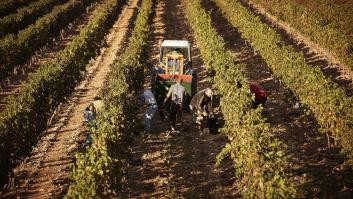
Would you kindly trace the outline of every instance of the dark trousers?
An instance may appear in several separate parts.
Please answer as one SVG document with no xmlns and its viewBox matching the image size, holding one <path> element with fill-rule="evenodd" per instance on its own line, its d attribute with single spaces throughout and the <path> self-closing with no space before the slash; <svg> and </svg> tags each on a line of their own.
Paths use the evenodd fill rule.
<svg viewBox="0 0 353 199">
<path fill-rule="evenodd" d="M 170 118 L 171 126 L 174 127 L 176 126 L 177 117 L 180 122 L 182 118 L 182 106 L 181 104 L 177 104 L 172 102 L 171 104 L 170 111 Z"/>
<path fill-rule="evenodd" d="M 256 109 L 260 104 L 264 107 L 267 100 L 267 98 L 263 98 L 259 99 L 255 99 L 255 101 L 253 101 L 253 108 Z"/>
</svg>

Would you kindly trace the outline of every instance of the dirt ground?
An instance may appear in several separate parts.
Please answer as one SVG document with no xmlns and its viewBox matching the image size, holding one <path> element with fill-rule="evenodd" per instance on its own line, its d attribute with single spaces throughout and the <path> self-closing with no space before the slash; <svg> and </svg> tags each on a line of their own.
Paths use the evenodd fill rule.
<svg viewBox="0 0 353 199">
<path fill-rule="evenodd" d="M 203 7 L 211 13 L 213 25 L 226 42 L 226 48 L 232 52 L 235 62 L 241 66 L 247 78 L 258 83 L 269 92 L 269 99 L 264 110 L 264 115 L 271 126 L 275 129 L 276 135 L 283 143 L 283 149 L 288 156 L 289 163 L 286 168 L 286 172 L 300 187 L 300 198 L 353 198 L 353 174 L 343 166 L 343 159 L 338 149 L 327 147 L 325 136 L 319 132 L 319 127 L 314 118 L 305 114 L 303 110 L 278 79 L 273 76 L 272 72 L 255 49 L 241 38 L 241 34 L 226 21 L 213 3 L 208 0 L 203 0 Z M 168 122 L 157 116 L 155 123 L 155 131 L 149 134 L 141 133 L 134 137 L 130 148 L 131 154 L 126 170 L 126 176 L 124 180 L 124 192 L 127 198 L 239 198 L 240 194 L 235 187 L 236 179 L 232 161 L 227 157 L 220 167 L 215 167 L 216 156 L 228 141 L 224 135 L 203 134 L 192 125 L 190 113 L 184 113 L 183 122 L 185 128 L 179 133 L 171 132 Z M 62 198 L 69 185 L 70 164 L 74 161 L 74 154 L 79 150 L 85 136 L 82 127 L 83 118 L 82 111 L 101 90 L 109 73 L 109 65 L 124 48 L 141 0 L 129 0 L 107 36 L 105 46 L 101 50 L 100 55 L 90 62 L 84 79 L 67 102 L 60 105 L 53 116 L 50 126 L 44 133 L 38 144 L 23 162 L 15 168 L 9 183 L 0 197 L 9 198 Z M 152 23 L 151 37 L 148 42 L 148 62 L 145 68 L 145 89 L 149 86 L 151 78 L 150 70 L 152 66 L 158 64 L 159 48 L 160 41 L 167 39 L 186 39 L 192 43 L 192 51 L 193 67 L 198 70 L 197 89 L 200 90 L 211 86 L 206 79 L 206 73 L 200 53 L 186 19 L 182 0 L 156 0 L 155 13 Z M 350 82 L 338 73 L 331 77 L 338 82 L 342 78 L 347 84 L 340 84 L 350 92 Z M 309 48 L 307 59 L 320 64 L 321 57 L 313 54 Z M 75 24 L 73 30 L 78 31 L 85 21 Z M 141 107 L 139 114 L 142 124 L 145 108 Z M 55 50 L 43 53 L 44 57 L 56 52 Z M 61 42 L 69 42 L 70 33 Z M 42 63 L 39 58 L 36 63 Z M 309 47 L 304 45 L 302 50 Z"/>
<path fill-rule="evenodd" d="M 169 126 L 167 121 L 162 122 L 158 116 L 155 123 L 156 131 L 151 134 L 141 134 L 135 137 L 131 147 L 132 155 L 129 166 L 127 167 L 126 188 L 125 192 L 128 198 L 233 198 L 238 197 L 237 193 L 233 185 L 235 181 L 234 172 L 232 166 L 232 162 L 228 159 L 218 168 L 215 167 L 215 158 L 222 148 L 227 142 L 227 138 L 221 135 L 202 134 L 191 124 L 191 114 L 185 113 L 183 118 L 186 129 L 179 134 L 169 131 Z M 183 12 L 184 9 L 181 0 L 158 0 L 155 10 L 156 14 L 154 18 L 152 27 L 153 31 L 149 44 L 149 66 L 158 63 L 159 41 L 165 39 L 186 39 L 192 42 L 192 49 L 193 67 L 196 67 L 198 71 L 198 90 L 202 89 L 209 85 L 205 79 L 205 72 L 199 50 L 195 44 L 193 36 Z M 145 77 L 146 87 L 150 81 L 149 68 L 146 68 Z M 142 122 L 144 110 L 143 107 L 140 112 Z"/>
<path fill-rule="evenodd" d="M 315 118 L 306 115 L 303 110 L 278 79 L 273 76 L 272 72 L 254 48 L 241 38 L 241 34 L 234 28 L 230 25 L 217 8 L 215 4 L 208 0 L 203 0 L 203 5 L 206 10 L 211 11 L 212 21 L 216 29 L 226 42 L 226 48 L 232 52 L 236 63 L 241 66 L 247 78 L 251 81 L 256 82 L 264 88 L 269 94 L 269 98 L 264 111 L 264 116 L 268 119 L 267 121 L 276 132 L 276 136 L 283 142 L 283 149 L 289 157 L 289 164 L 286 168 L 290 178 L 291 177 L 299 184 L 301 189 L 301 197 L 316 198 L 329 198 L 353 196 L 353 175 L 349 170 L 345 170 L 342 164 L 344 159 L 337 149 L 327 147 L 327 143 L 325 135 L 319 132 L 319 127 L 316 122 Z"/>
<path fill-rule="evenodd" d="M 42 137 L 38 144 L 31 153 L 18 167 L 14 169 L 14 173 L 6 190 L 2 197 L 9 198 L 19 197 L 20 198 L 62 198 L 66 192 L 69 185 L 70 165 L 74 160 L 74 154 L 80 148 L 80 144 L 84 139 L 84 135 L 82 131 L 83 117 L 82 110 L 89 105 L 98 94 L 100 90 L 104 87 L 105 79 L 110 70 L 109 65 L 113 62 L 117 55 L 124 47 L 131 28 L 131 23 L 134 19 L 137 13 L 137 8 L 139 4 L 139 0 L 130 0 L 123 9 L 121 14 L 114 24 L 106 38 L 106 45 L 101 50 L 100 55 L 95 58 L 88 66 L 85 78 L 75 91 L 67 103 L 60 105 L 55 115 L 49 128 L 44 132 Z"/>
</svg>

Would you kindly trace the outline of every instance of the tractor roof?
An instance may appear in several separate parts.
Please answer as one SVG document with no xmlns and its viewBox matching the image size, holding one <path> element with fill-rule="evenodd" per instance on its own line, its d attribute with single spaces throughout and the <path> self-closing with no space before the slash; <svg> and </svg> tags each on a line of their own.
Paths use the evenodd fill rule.
<svg viewBox="0 0 353 199">
<path fill-rule="evenodd" d="M 164 47 L 178 47 L 187 48 L 191 45 L 190 44 L 187 40 L 164 40 L 161 46 Z"/>
</svg>

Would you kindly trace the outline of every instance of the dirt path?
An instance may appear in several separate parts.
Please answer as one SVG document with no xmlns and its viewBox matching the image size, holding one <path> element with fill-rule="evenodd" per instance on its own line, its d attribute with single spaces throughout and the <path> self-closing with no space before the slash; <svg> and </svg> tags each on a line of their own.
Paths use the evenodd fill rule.
<svg viewBox="0 0 353 199">
<path fill-rule="evenodd" d="M 304 55 L 306 63 L 310 66 L 319 67 L 326 77 L 329 78 L 345 89 L 348 96 L 353 96 L 353 71 L 347 66 L 343 64 L 332 55 L 329 51 L 324 48 L 313 42 L 308 38 L 299 33 L 300 32 L 293 28 L 288 23 L 277 19 L 277 18 L 266 11 L 265 9 L 249 0 L 239 0 L 240 2 L 257 16 L 259 16 L 262 21 L 276 30 L 281 36 L 287 44 L 293 46 L 297 52 L 302 52 Z"/>
<path fill-rule="evenodd" d="M 75 153 L 79 148 L 84 136 L 81 129 L 83 120 L 82 110 L 89 105 L 104 85 L 105 79 L 110 70 L 109 66 L 114 60 L 117 54 L 124 46 L 131 28 L 130 25 L 136 16 L 139 0 L 130 0 L 123 10 L 119 18 L 114 24 L 106 40 L 106 47 L 102 48 L 99 56 L 89 64 L 85 80 L 78 86 L 69 101 L 65 104 L 61 105 L 50 126 L 44 134 L 42 138 L 32 152 L 30 156 L 23 161 L 14 171 L 14 177 L 11 181 L 8 193 L 2 196 L 9 198 L 17 196 L 25 198 L 59 198 L 63 196 L 67 190 L 69 183 L 69 176 L 70 172 L 69 165 L 73 162 Z"/>
<path fill-rule="evenodd" d="M 127 198 L 149 198 L 153 197 L 162 198 L 232 198 L 236 197 L 236 192 L 234 191 L 233 184 L 235 180 L 231 161 L 227 160 L 220 168 L 215 168 L 215 158 L 227 141 L 225 137 L 220 135 L 200 134 L 200 132 L 191 125 L 191 114 L 184 114 L 184 123 L 187 129 L 180 134 L 176 134 L 169 131 L 169 126 L 167 122 L 162 122 L 159 117 L 156 120 L 156 131 L 152 134 L 143 134 L 134 138 L 132 149 L 132 160 L 127 168 L 126 191 Z M 202 62 L 199 51 L 193 39 L 192 33 L 188 26 L 187 21 L 183 12 L 184 8 L 180 0 L 158 0 L 156 8 L 156 16 L 153 21 L 153 33 L 150 41 L 149 54 L 149 66 L 158 63 L 158 42 L 162 39 L 186 39 L 192 42 L 193 62 L 193 66 L 198 69 L 198 89 L 201 89 L 208 85 L 204 80 L 204 68 L 202 68 Z M 145 81 L 146 85 L 149 83 L 150 75 L 147 67 Z M 141 121 L 143 116 L 144 110 L 141 108 Z"/>
<path fill-rule="evenodd" d="M 70 23 L 65 28 L 61 30 L 59 35 L 53 38 L 53 41 L 48 44 L 41 49 L 35 52 L 33 56 L 25 63 L 15 68 L 15 73 L 9 77 L 6 82 L 0 81 L 0 112 L 6 104 L 6 97 L 10 95 L 18 93 L 20 89 L 22 84 L 30 80 L 31 75 L 36 72 L 39 67 L 52 60 L 56 57 L 58 53 L 71 43 L 75 36 L 79 35 L 81 29 L 88 23 L 89 19 L 96 8 L 101 4 L 102 0 L 97 0 L 85 9 L 87 10 Z"/>
<path fill-rule="evenodd" d="M 226 46 L 233 54 L 236 62 L 242 66 L 247 78 L 260 84 L 263 88 L 269 92 L 269 100 L 265 108 L 264 115 L 272 127 L 276 130 L 277 136 L 285 144 L 283 147 L 287 154 L 290 155 L 287 171 L 297 182 L 303 185 L 304 191 L 307 197 L 331 198 L 344 195 L 353 193 L 352 175 L 342 169 L 343 158 L 339 153 L 338 149 L 327 148 L 325 136 L 318 131 L 319 127 L 316 123 L 315 119 L 305 115 L 302 109 L 296 105 L 296 101 L 292 99 L 284 87 L 278 80 L 274 78 L 271 71 L 264 62 L 259 54 L 247 43 L 241 39 L 241 34 L 231 26 L 217 9 L 216 5 L 207 0 L 203 0 L 203 4 L 206 10 L 213 10 L 211 15 L 214 26 L 220 34 L 225 40 Z"/>
</svg>

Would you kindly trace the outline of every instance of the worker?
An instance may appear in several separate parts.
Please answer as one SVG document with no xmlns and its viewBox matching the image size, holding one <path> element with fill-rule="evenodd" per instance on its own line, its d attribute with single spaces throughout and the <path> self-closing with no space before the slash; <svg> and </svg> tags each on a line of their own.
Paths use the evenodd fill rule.
<svg viewBox="0 0 353 199">
<path fill-rule="evenodd" d="M 193 115 L 193 119 L 196 124 L 196 127 L 201 130 L 203 130 L 205 126 L 204 125 L 204 119 L 209 116 L 212 112 L 212 98 L 213 92 L 211 88 L 207 88 L 203 90 L 202 90 L 195 94 L 190 103 L 190 110 L 192 111 Z"/>
<path fill-rule="evenodd" d="M 88 105 L 84 110 L 82 110 L 83 115 L 84 119 L 85 122 L 90 123 L 92 122 L 96 119 L 95 115 L 92 110 Z"/>
<path fill-rule="evenodd" d="M 83 111 L 84 117 L 86 122 L 91 122 L 96 119 L 98 115 L 102 112 L 103 106 L 104 104 L 100 96 L 98 95 L 94 97 L 94 101 L 87 106 Z"/>
<path fill-rule="evenodd" d="M 253 82 L 249 82 L 249 84 L 251 92 L 255 94 L 255 100 L 253 102 L 253 108 L 256 109 L 260 104 L 264 107 L 267 100 L 267 92 L 259 85 Z"/>
<path fill-rule="evenodd" d="M 171 130 L 174 131 L 175 131 L 176 127 L 176 123 L 177 119 L 177 117 L 181 123 L 182 121 L 182 115 L 183 105 L 185 93 L 185 89 L 182 85 L 183 80 L 182 77 L 178 77 L 176 83 L 177 84 L 174 84 L 170 87 L 163 104 L 165 104 L 167 100 L 171 97 L 170 114 L 170 120 Z"/>
<path fill-rule="evenodd" d="M 91 130 L 90 132 L 89 130 L 86 136 L 86 140 L 85 144 L 88 145 L 89 145 L 93 142 L 93 138 L 91 134 L 97 129 L 96 123 L 95 121 L 100 114 L 102 113 L 104 104 L 100 96 L 98 94 L 95 98 L 94 96 L 94 101 L 87 106 L 83 111 L 85 122 L 89 123 L 88 124 L 88 128 L 89 126 Z"/>
<path fill-rule="evenodd" d="M 144 131 L 147 133 L 151 133 L 153 129 L 154 118 L 158 108 L 156 99 L 155 99 L 154 95 L 150 89 L 147 89 L 143 91 L 143 92 L 140 96 L 140 103 L 142 104 L 146 104 L 146 110 L 144 118 Z"/>
</svg>

